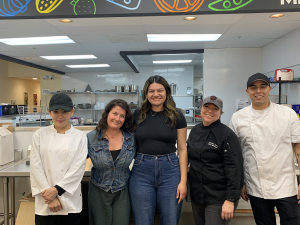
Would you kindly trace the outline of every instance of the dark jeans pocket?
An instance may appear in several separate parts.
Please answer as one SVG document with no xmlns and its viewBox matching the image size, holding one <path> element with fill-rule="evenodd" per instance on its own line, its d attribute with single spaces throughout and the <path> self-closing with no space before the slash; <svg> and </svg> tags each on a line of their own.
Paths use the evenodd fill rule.
<svg viewBox="0 0 300 225">
<path fill-rule="evenodd" d="M 169 160 L 169 161 L 171 165 L 176 167 L 179 166 L 179 158 L 177 157 L 175 158 L 173 158 Z"/>
<path fill-rule="evenodd" d="M 134 166 L 139 166 L 142 162 L 143 161 L 139 158 L 136 158 L 134 161 L 133 167 Z"/>
</svg>

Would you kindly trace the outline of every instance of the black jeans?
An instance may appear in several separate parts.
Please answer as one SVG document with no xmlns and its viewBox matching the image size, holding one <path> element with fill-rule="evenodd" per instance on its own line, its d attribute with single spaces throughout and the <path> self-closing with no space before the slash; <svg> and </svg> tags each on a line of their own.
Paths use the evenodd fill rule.
<svg viewBox="0 0 300 225">
<path fill-rule="evenodd" d="M 300 225 L 300 206 L 298 203 L 297 196 L 295 196 L 279 199 L 265 199 L 256 197 L 249 195 L 251 205 L 253 212 L 254 218 L 257 225 L 276 225 L 276 219 L 274 209 L 276 207 L 278 211 L 280 218 L 280 225 Z"/>
<path fill-rule="evenodd" d="M 51 215 L 47 216 L 35 215 L 35 224 L 38 225 L 76 225 L 80 224 L 80 213 L 70 213 L 67 215 Z"/>
<path fill-rule="evenodd" d="M 230 222 L 230 220 L 224 220 L 221 218 L 222 210 L 222 205 L 224 204 L 209 205 L 205 205 L 205 206 L 198 203 L 196 203 L 192 201 L 192 207 L 195 224 L 196 225 L 228 225 Z M 234 204 L 234 211 L 237 207 L 240 200 L 236 200 Z"/>
</svg>

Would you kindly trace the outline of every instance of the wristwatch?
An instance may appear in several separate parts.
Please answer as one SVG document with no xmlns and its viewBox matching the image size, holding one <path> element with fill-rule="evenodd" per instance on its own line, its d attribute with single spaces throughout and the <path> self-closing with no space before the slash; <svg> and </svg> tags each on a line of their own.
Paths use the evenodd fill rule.
<svg viewBox="0 0 300 225">
<path fill-rule="evenodd" d="M 226 199 L 226 200 L 234 203 L 235 201 L 235 199 Z"/>
</svg>

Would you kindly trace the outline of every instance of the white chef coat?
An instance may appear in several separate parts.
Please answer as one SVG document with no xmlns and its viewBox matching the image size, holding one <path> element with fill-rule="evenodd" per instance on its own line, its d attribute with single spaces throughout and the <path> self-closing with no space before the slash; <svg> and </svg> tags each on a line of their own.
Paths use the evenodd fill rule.
<svg viewBox="0 0 300 225">
<path fill-rule="evenodd" d="M 30 176 L 32 195 L 35 199 L 35 213 L 38 215 L 66 215 L 69 213 L 79 213 L 82 209 L 81 180 L 84 174 L 87 155 L 87 138 L 85 134 L 71 126 L 71 128 L 63 134 L 57 133 L 57 130 L 51 125 L 38 130 L 33 134 L 32 145 L 33 146 L 30 157 Z M 60 212 L 51 212 L 48 206 L 41 195 L 42 192 L 46 189 L 54 186 L 57 185 L 64 189 L 66 192 L 60 196 L 57 196 L 63 208 Z"/>
<path fill-rule="evenodd" d="M 240 139 L 244 158 L 244 166 L 245 182 L 247 193 L 256 197 L 267 199 L 278 199 L 293 196 L 297 194 L 298 190 L 295 172 L 294 159 L 294 152 L 292 147 L 292 143 L 300 143 L 300 123 L 295 112 L 291 108 L 270 102 L 270 104 L 265 110 L 255 110 L 251 105 L 233 114 L 230 124 L 231 128 Z"/>
</svg>

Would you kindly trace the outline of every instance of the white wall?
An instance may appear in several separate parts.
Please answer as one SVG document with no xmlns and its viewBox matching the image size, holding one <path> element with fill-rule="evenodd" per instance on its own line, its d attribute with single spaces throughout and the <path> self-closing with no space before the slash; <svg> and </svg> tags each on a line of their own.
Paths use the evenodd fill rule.
<svg viewBox="0 0 300 225">
<path fill-rule="evenodd" d="M 205 50 L 204 57 L 204 97 L 214 95 L 221 98 L 223 101 L 223 111 L 226 112 L 222 115 L 221 119 L 224 124 L 229 124 L 232 114 L 237 110 L 237 99 L 242 98 L 249 98 L 246 92 L 246 84 L 248 77 L 258 72 L 261 72 L 261 48 L 243 48 L 239 49 L 213 49 Z"/>
<path fill-rule="evenodd" d="M 289 68 L 294 70 L 294 77 L 300 77 L 300 47 L 299 43 L 300 37 L 300 31 L 296 31 L 266 46 L 262 50 L 262 72 L 269 77 L 274 77 L 274 70 L 282 68 Z M 287 96 L 287 104 L 300 104 L 300 86 L 297 82 L 292 84 L 282 84 L 282 94 Z M 272 95 L 278 95 L 279 91 L 278 84 L 271 92 Z"/>
</svg>

